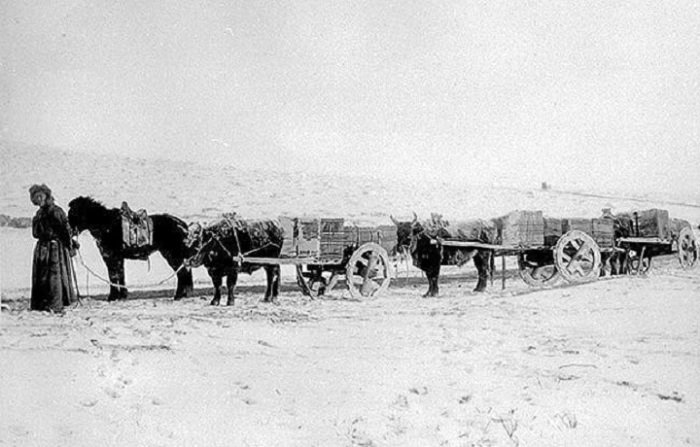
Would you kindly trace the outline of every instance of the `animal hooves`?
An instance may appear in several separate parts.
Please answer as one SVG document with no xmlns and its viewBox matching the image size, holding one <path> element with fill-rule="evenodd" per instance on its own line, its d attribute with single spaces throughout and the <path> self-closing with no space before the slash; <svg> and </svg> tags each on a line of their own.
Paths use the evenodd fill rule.
<svg viewBox="0 0 700 447">
<path fill-rule="evenodd" d="M 210 305 L 214 306 L 218 306 L 220 304 L 219 301 L 214 301 L 213 299 L 210 303 Z"/>
</svg>

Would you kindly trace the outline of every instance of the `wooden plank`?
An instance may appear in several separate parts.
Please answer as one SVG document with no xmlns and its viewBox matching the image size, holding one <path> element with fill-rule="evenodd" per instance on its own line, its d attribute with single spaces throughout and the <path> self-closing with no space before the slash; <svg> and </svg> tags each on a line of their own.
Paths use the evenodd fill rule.
<svg viewBox="0 0 700 447">
<path fill-rule="evenodd" d="M 643 244 L 657 244 L 668 245 L 672 243 L 671 241 L 658 238 L 631 237 L 625 238 L 618 238 L 616 242 L 636 243 Z"/>
<path fill-rule="evenodd" d="M 243 263 L 252 264 L 288 264 L 293 265 L 316 264 L 320 264 L 319 260 L 316 258 L 279 258 L 257 257 L 243 257 Z"/>
<path fill-rule="evenodd" d="M 551 250 L 551 247 L 539 246 L 528 247 L 526 246 L 508 246 L 482 243 L 478 242 L 460 241 L 436 239 L 430 241 L 432 245 L 441 245 L 449 247 L 456 247 L 495 250 L 499 255 L 516 254 L 528 251 Z"/>
<path fill-rule="evenodd" d="M 497 245 L 481 243 L 477 242 L 457 241 L 447 240 L 436 240 L 434 239 L 430 241 L 432 245 L 441 245 L 451 247 L 474 248 L 492 249 L 492 250 L 508 248 L 501 245 Z"/>
</svg>

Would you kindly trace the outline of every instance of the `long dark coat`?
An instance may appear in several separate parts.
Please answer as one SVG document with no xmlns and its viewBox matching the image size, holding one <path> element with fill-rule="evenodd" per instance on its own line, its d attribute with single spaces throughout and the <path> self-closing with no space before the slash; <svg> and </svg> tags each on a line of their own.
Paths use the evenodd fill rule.
<svg viewBox="0 0 700 447">
<path fill-rule="evenodd" d="M 39 209 L 33 219 L 33 235 L 38 241 L 35 247 L 33 261 L 31 303 L 31 310 L 51 310 L 57 312 L 62 311 L 64 306 L 69 305 L 75 301 L 76 295 L 74 290 L 69 248 L 72 242 L 70 236 L 68 220 L 63 210 L 55 204 L 48 204 Z"/>
</svg>

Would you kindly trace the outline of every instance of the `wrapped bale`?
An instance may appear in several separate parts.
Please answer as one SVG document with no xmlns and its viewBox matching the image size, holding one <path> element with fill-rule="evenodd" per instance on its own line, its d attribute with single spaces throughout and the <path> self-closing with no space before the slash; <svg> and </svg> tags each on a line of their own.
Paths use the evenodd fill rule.
<svg viewBox="0 0 700 447">
<path fill-rule="evenodd" d="M 431 220 L 426 222 L 425 229 L 426 233 L 432 237 L 439 237 L 445 239 L 451 239 L 459 241 L 471 241 L 487 243 L 494 243 L 497 238 L 497 225 L 492 221 L 478 219 L 450 222 L 444 219 L 438 214 L 431 214 Z"/>
<path fill-rule="evenodd" d="M 665 240 L 669 239 L 671 235 L 670 230 L 670 222 L 668 210 L 656 209 L 650 209 L 635 212 L 632 216 L 634 226 L 638 237 L 659 238 Z"/>
<path fill-rule="evenodd" d="M 441 215 L 437 214 L 433 214 L 430 220 L 425 223 L 425 233 L 434 238 L 438 237 L 443 239 L 447 239 L 464 242 L 477 242 L 491 244 L 496 243 L 497 233 L 497 227 L 494 221 L 477 219 L 465 221 L 450 222 L 443 219 Z M 442 261 L 443 265 L 453 265 L 462 266 L 472 258 L 473 254 L 470 248 L 443 247 L 444 252 Z"/>
<path fill-rule="evenodd" d="M 521 211 L 517 210 L 496 219 L 495 218 L 498 234 L 498 243 L 507 246 L 532 247 L 544 246 L 544 220 L 542 211 Z"/>
</svg>

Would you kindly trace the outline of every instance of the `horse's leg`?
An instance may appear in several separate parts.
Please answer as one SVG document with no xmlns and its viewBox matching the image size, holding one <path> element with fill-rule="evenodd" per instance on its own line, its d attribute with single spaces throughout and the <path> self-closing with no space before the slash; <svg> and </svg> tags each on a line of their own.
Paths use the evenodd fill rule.
<svg viewBox="0 0 700 447">
<path fill-rule="evenodd" d="M 228 270 L 227 279 L 227 292 L 228 294 L 227 305 L 230 306 L 234 305 L 235 298 L 234 295 L 234 290 L 237 282 L 238 270 L 236 267 L 232 267 Z"/>
<path fill-rule="evenodd" d="M 128 292 L 125 286 L 126 283 L 125 278 L 125 267 L 124 258 L 120 258 L 118 261 L 118 268 L 119 282 L 123 287 L 120 288 L 120 299 L 127 299 Z"/>
<path fill-rule="evenodd" d="M 279 265 L 268 265 L 263 268 L 265 268 L 267 284 L 265 295 L 263 301 L 266 302 L 273 302 L 277 296 L 279 291 Z"/>
<path fill-rule="evenodd" d="M 612 262 L 613 253 L 601 253 L 600 276 L 600 277 L 608 276 L 608 266 L 610 270 L 610 275 L 614 274 L 613 273 L 613 269 Z"/>
<path fill-rule="evenodd" d="M 125 286 L 124 259 L 108 252 L 107 254 L 103 254 L 103 259 L 107 267 L 110 284 L 110 293 L 108 297 L 108 301 L 112 301 L 127 297 L 127 290 Z"/>
<path fill-rule="evenodd" d="M 193 290 L 193 282 L 191 269 L 183 267 L 182 266 L 184 259 L 167 250 L 160 250 L 161 254 L 173 270 L 177 272 L 177 285 L 175 293 L 174 300 L 178 300 L 188 296 Z"/>
<path fill-rule="evenodd" d="M 219 305 L 221 296 L 221 290 L 222 280 L 223 276 L 219 270 L 214 268 L 209 268 L 208 272 L 213 284 L 214 288 L 214 295 L 212 301 L 209 303 L 212 305 Z"/>
<path fill-rule="evenodd" d="M 281 275 L 281 269 L 280 265 L 274 265 L 272 268 L 274 275 L 274 277 L 272 287 L 272 295 L 274 301 L 279 295 L 279 290 Z"/>
<path fill-rule="evenodd" d="M 473 260 L 478 273 L 478 281 L 476 286 L 474 290 L 476 292 L 483 292 L 487 288 L 488 280 L 490 276 L 491 260 L 492 252 L 489 250 L 479 250 L 474 257 Z"/>
</svg>

